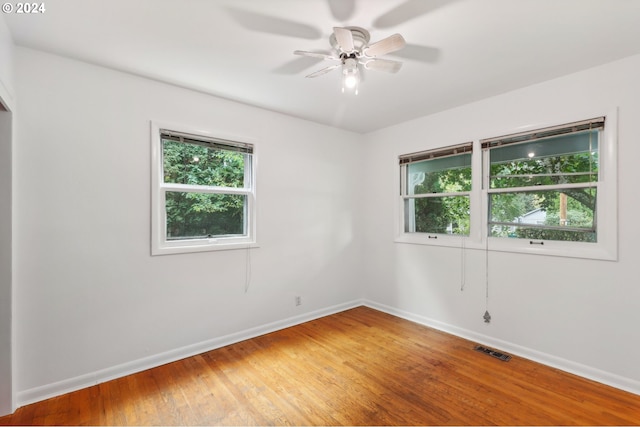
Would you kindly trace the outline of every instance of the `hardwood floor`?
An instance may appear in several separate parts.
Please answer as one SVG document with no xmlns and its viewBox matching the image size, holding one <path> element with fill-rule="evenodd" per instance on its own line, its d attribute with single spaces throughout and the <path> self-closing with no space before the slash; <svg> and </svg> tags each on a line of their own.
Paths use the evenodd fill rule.
<svg viewBox="0 0 640 427">
<path fill-rule="evenodd" d="M 1 425 L 640 425 L 640 397 L 517 357 L 506 363 L 474 350 L 474 343 L 364 307 L 347 311 L 102 384 L 20 408 L 11 416 L 0 418 Z"/>
</svg>

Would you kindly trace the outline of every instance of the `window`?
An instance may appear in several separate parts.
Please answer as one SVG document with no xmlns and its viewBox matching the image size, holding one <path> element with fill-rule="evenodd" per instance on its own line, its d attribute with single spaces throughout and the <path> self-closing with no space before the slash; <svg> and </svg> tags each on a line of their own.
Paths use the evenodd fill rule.
<svg viewBox="0 0 640 427">
<path fill-rule="evenodd" d="M 403 233 L 426 233 L 428 239 L 437 239 L 439 235 L 468 235 L 470 228 L 470 196 L 472 184 L 471 164 L 472 144 L 468 143 L 452 147 L 400 156 L 402 210 L 403 214 Z"/>
<path fill-rule="evenodd" d="M 399 242 L 451 246 L 490 250 L 610 260 L 617 260 L 617 198 L 616 145 L 617 111 L 605 116 L 476 141 L 474 143 L 399 156 L 400 170 Z"/>
<path fill-rule="evenodd" d="M 255 243 L 254 209 L 255 198 L 253 145 L 179 130 L 170 129 L 153 123 L 153 183 L 152 254 L 162 254 L 239 248 Z"/>
<path fill-rule="evenodd" d="M 566 125 L 562 127 L 538 131 L 533 133 L 483 141 L 482 145 L 488 156 L 488 172 L 484 187 L 488 188 L 489 234 L 494 237 L 513 237 L 540 240 L 529 244 L 542 244 L 542 240 L 553 240 L 596 243 L 597 239 L 597 207 L 599 160 L 599 142 L 604 123 L 604 117 L 584 122 Z"/>
</svg>

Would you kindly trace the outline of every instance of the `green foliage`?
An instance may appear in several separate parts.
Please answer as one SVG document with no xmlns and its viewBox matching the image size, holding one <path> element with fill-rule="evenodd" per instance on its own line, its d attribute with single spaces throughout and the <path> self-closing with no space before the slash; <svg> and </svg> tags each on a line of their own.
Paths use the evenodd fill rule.
<svg viewBox="0 0 640 427">
<path fill-rule="evenodd" d="M 559 213 L 560 209 L 559 195 L 561 191 L 536 191 L 536 186 L 587 182 L 597 179 L 597 156 L 588 152 L 536 158 L 517 159 L 491 165 L 491 188 L 519 188 L 518 192 L 499 193 L 491 196 L 491 221 L 514 223 L 511 227 L 495 226 L 492 230 L 492 235 L 558 240 L 594 241 L 594 232 L 557 230 L 518 226 L 515 220 L 537 209 L 543 209 L 546 214 L 546 224 L 552 226 L 560 225 Z M 469 234 L 469 198 L 465 196 L 449 196 L 445 197 L 413 198 L 415 217 L 415 230 L 419 232 Z M 471 190 L 471 167 L 456 167 L 443 170 L 433 171 L 425 173 L 423 182 L 414 188 L 414 194 L 453 193 Z M 575 188 L 562 190 L 568 196 L 566 224 L 572 227 L 591 228 L 594 218 L 596 195 L 594 188 Z M 532 189 L 523 191 L 527 186 Z"/>
<path fill-rule="evenodd" d="M 516 218 L 534 210 L 540 207 L 545 198 L 534 193 L 499 193 L 491 196 L 491 217 L 493 221 L 510 222 Z"/>
<path fill-rule="evenodd" d="M 244 187 L 244 154 L 237 152 L 211 148 L 203 146 L 164 140 L 163 148 L 164 182 L 186 184 L 240 188 Z"/>
<path fill-rule="evenodd" d="M 491 162 L 491 188 L 524 187 L 534 185 L 548 185 L 572 183 L 583 183 L 591 181 L 597 181 L 598 163 L 597 153 L 592 154 L 585 152 L 565 155 L 526 159 L 520 159 L 499 163 Z"/>
<path fill-rule="evenodd" d="M 469 196 L 450 196 L 448 197 L 439 197 L 419 198 L 415 199 L 415 223 L 417 232 L 448 233 L 447 229 L 451 225 L 453 234 L 469 234 L 470 216 Z M 453 193 L 471 190 L 471 167 L 455 168 L 426 173 L 424 181 L 415 187 L 414 194 L 439 193 Z"/>
<path fill-rule="evenodd" d="M 578 242 L 587 242 L 591 243 L 596 242 L 596 233 L 591 231 L 587 232 L 564 230 L 558 230 L 534 228 L 529 228 L 521 227 L 516 230 L 516 236 L 519 238 L 541 240 L 571 241 Z"/>
<path fill-rule="evenodd" d="M 501 188 L 532 187 L 532 191 L 495 194 L 491 199 L 491 217 L 493 221 L 512 222 L 517 218 L 536 209 L 543 209 L 546 213 L 545 225 L 554 226 L 560 225 L 560 192 L 568 195 L 566 225 L 573 227 L 582 227 L 591 228 L 594 220 L 596 197 L 595 188 L 573 188 L 560 191 L 536 191 L 534 186 L 545 185 L 555 185 L 573 183 L 586 183 L 590 181 L 597 181 L 597 154 L 592 155 L 588 152 L 566 155 L 527 159 L 520 159 L 491 165 L 491 188 Z M 579 241 L 595 241 L 595 232 L 544 229 L 519 226 L 514 233 L 506 227 L 494 227 L 491 234 L 501 236 L 512 235 L 516 237 L 536 239 Z"/>
<path fill-rule="evenodd" d="M 166 192 L 167 227 L 167 238 L 173 239 L 244 234 L 244 221 L 243 208 L 245 196 L 239 195 L 230 195 L 180 192 Z"/>
<path fill-rule="evenodd" d="M 168 238 L 181 238 L 243 234 L 244 230 L 244 216 L 245 196 L 239 195 L 168 191 L 166 195 L 167 230 Z M 164 183 L 170 183 L 221 187 L 240 188 L 244 187 L 245 154 L 233 151 L 214 149 L 204 146 L 163 140 L 163 157 Z"/>
<path fill-rule="evenodd" d="M 470 222 L 469 219 L 469 198 L 466 196 L 455 196 L 453 197 L 419 198 L 415 200 L 415 214 L 416 232 L 435 233 L 440 233 L 444 234 L 449 233 L 448 226 L 452 227 L 451 233 L 468 235 Z"/>
</svg>

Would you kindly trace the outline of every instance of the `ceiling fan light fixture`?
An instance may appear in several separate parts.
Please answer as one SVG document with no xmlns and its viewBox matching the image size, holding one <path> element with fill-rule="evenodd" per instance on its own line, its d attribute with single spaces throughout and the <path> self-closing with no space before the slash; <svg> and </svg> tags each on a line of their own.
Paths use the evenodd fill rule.
<svg viewBox="0 0 640 427">
<path fill-rule="evenodd" d="M 360 80 L 358 65 L 358 61 L 354 58 L 346 58 L 343 62 L 342 71 L 343 75 L 342 84 L 342 90 L 343 94 L 346 90 L 353 90 L 357 95 L 358 91 L 358 87 Z"/>
</svg>

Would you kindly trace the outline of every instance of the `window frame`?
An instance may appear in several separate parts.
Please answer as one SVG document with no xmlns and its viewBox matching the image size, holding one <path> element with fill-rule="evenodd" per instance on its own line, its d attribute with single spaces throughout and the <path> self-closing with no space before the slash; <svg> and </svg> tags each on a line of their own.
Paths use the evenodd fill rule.
<svg viewBox="0 0 640 427">
<path fill-rule="evenodd" d="M 472 187 L 470 199 L 470 236 L 450 235 L 438 235 L 438 239 L 430 239 L 411 233 L 404 232 L 404 210 L 402 193 L 396 206 L 396 233 L 395 242 L 435 246 L 460 247 L 472 249 L 528 254 L 615 261 L 618 259 L 618 232 L 617 167 L 618 111 L 616 107 L 603 114 L 602 110 L 593 114 L 581 114 L 580 116 L 551 122 L 534 124 L 508 129 L 503 132 L 494 132 L 486 138 L 474 139 L 472 159 Z M 597 220 L 597 242 L 580 242 L 544 240 L 544 244 L 531 244 L 530 239 L 495 237 L 489 237 L 489 195 L 488 186 L 490 170 L 488 152 L 483 149 L 481 141 L 494 138 L 498 135 L 510 135 L 521 134 L 582 121 L 590 117 L 605 117 L 605 124 L 599 142 L 599 161 L 598 180 L 594 186 L 597 192 L 596 216 Z M 402 166 L 399 171 L 396 189 L 402 184 Z M 394 166 L 398 168 L 397 160 Z"/>
<path fill-rule="evenodd" d="M 605 114 L 584 115 L 581 119 L 564 121 L 559 123 L 553 123 L 545 126 L 537 125 L 529 126 L 516 133 L 534 132 L 552 127 L 562 127 L 572 123 L 582 121 L 587 117 L 604 117 L 605 121 L 598 144 L 599 161 L 598 174 L 598 180 L 592 184 L 597 191 L 596 216 L 597 242 L 583 242 L 496 237 L 488 236 L 489 224 L 489 198 L 491 193 L 489 189 L 490 160 L 488 150 L 482 150 L 483 174 L 482 199 L 483 223 L 483 234 L 489 250 L 530 254 L 617 261 L 617 238 L 618 234 L 617 219 L 617 125 L 618 121 L 617 110 L 612 110 Z"/>
<path fill-rule="evenodd" d="M 234 136 L 179 124 L 156 121 L 151 121 L 151 255 L 161 255 L 213 251 L 251 248 L 257 247 L 256 236 L 256 154 L 257 148 L 255 142 L 245 137 L 241 138 Z M 223 141 L 229 141 L 230 145 L 234 143 L 252 146 L 251 162 L 245 162 L 245 186 L 241 188 L 206 186 L 187 184 L 165 183 L 163 175 L 164 166 L 163 159 L 163 149 L 161 133 L 164 131 L 186 134 L 196 139 L 200 138 L 204 141 Z M 166 202 L 165 195 L 168 191 L 191 192 L 211 194 L 227 194 L 242 195 L 246 197 L 245 212 L 245 223 L 246 231 L 245 235 L 218 236 L 207 238 L 196 238 L 167 240 Z"/>
<path fill-rule="evenodd" d="M 399 175 L 399 201 L 396 206 L 398 222 L 395 241 L 400 243 L 419 244 L 438 246 L 457 246 L 466 245 L 470 242 L 479 244 L 479 222 L 475 213 L 480 203 L 477 190 L 481 184 L 481 176 L 478 172 L 480 168 L 479 157 L 475 154 L 479 147 L 477 141 L 464 143 L 444 146 L 438 148 L 407 154 L 402 154 L 397 157 L 395 168 L 400 162 Z M 406 194 L 406 182 L 407 168 L 411 161 L 403 162 L 403 159 L 414 159 L 414 161 L 428 160 L 431 153 L 444 152 L 471 146 L 471 191 L 451 193 L 439 193 L 432 197 L 463 196 L 469 197 L 470 212 L 469 223 L 469 235 L 438 233 L 406 232 L 405 211 L 405 200 L 412 195 Z"/>
</svg>

